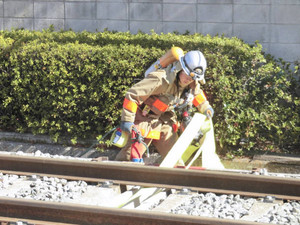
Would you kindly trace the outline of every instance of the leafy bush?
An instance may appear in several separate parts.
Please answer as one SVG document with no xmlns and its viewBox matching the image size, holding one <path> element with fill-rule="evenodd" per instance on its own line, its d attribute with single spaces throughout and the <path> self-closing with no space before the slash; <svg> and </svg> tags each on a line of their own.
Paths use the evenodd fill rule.
<svg viewBox="0 0 300 225">
<path fill-rule="evenodd" d="M 5 86 L 3 91 L 10 94 L 4 100 L 2 106 L 11 115 L 4 115 L 1 119 L 1 127 L 12 127 L 21 132 L 29 130 L 36 134 L 48 133 L 56 139 L 61 135 L 71 134 L 75 140 L 77 136 L 85 138 L 93 133 L 102 133 L 106 128 L 111 126 L 118 118 L 125 90 L 133 83 L 133 79 L 138 76 L 145 65 L 147 55 L 156 54 L 143 49 L 127 45 L 117 46 L 93 47 L 85 44 L 72 44 L 60 45 L 56 43 L 38 43 L 34 41 L 11 53 L 7 70 L 7 76 L 1 76 L 1 81 L 10 80 L 10 85 Z"/>
<path fill-rule="evenodd" d="M 0 32 L 0 83 L 1 87 L 0 94 L 0 128 L 25 132 L 29 131 L 35 134 L 49 134 L 56 140 L 61 136 L 70 135 L 75 143 L 78 137 L 84 138 L 93 137 L 104 133 L 119 123 L 121 107 L 126 89 L 142 78 L 145 69 L 167 50 L 173 46 L 178 46 L 187 51 L 197 49 L 201 50 L 207 58 L 208 64 L 206 75 L 207 84 L 203 87 L 216 113 L 214 118 L 216 138 L 221 148 L 251 149 L 256 148 L 272 150 L 276 147 L 285 148 L 289 146 L 296 146 L 299 142 L 299 100 L 296 91 L 299 86 L 288 66 L 283 62 L 277 62 L 271 57 L 263 55 L 261 45 L 250 46 L 236 38 L 215 37 L 205 36 L 199 34 L 189 35 L 160 34 L 153 33 L 149 35 L 141 33 L 133 35 L 128 32 L 107 32 L 97 33 L 65 31 L 55 32 L 49 30 L 43 31 L 14 30 Z"/>
</svg>

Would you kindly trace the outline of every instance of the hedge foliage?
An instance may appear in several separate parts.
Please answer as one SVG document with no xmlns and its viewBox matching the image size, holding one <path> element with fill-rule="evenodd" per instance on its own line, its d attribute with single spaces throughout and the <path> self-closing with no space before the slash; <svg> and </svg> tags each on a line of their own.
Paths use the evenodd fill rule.
<svg viewBox="0 0 300 225">
<path fill-rule="evenodd" d="M 4 130 L 12 130 L 20 132 L 31 132 L 35 134 L 50 134 L 54 140 L 67 135 L 71 137 L 74 143 L 80 138 L 88 138 L 103 134 L 119 123 L 120 113 L 125 92 L 132 85 L 142 78 L 145 70 L 167 50 L 174 46 L 178 46 L 187 51 L 197 49 L 201 50 L 207 58 L 208 64 L 206 75 L 207 84 L 203 86 L 208 98 L 215 110 L 214 122 L 216 138 L 220 147 L 224 149 L 235 146 L 237 151 L 256 148 L 271 150 L 277 147 L 281 148 L 294 147 L 299 144 L 299 98 L 295 90 L 300 87 L 295 78 L 296 71 L 292 72 L 284 62 L 277 62 L 271 57 L 263 54 L 261 45 L 249 46 L 239 39 L 233 38 L 204 36 L 199 34 L 189 35 L 163 34 L 147 34 L 139 33 L 135 35 L 125 32 L 100 32 L 96 33 L 67 31 L 55 32 L 50 29 L 43 31 L 14 30 L 0 32 L 0 128 Z"/>
</svg>

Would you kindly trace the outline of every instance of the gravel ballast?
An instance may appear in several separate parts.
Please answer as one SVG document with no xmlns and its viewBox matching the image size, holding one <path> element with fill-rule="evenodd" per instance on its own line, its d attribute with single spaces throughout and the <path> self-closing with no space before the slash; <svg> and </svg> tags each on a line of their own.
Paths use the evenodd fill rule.
<svg viewBox="0 0 300 225">
<path fill-rule="evenodd" d="M 207 193 L 205 194 L 200 194 L 192 196 L 189 200 L 177 207 L 171 210 L 171 213 L 178 214 L 183 214 L 197 216 L 201 216 L 218 218 L 229 219 L 242 219 L 243 216 L 249 215 L 249 211 L 255 202 L 260 201 L 264 201 L 253 198 L 243 198 L 238 195 L 217 195 L 213 193 Z M 265 215 L 254 222 L 268 223 L 279 224 L 300 225 L 300 203 L 297 201 L 292 201 L 287 203 L 281 204 L 274 204 L 273 208 Z"/>
</svg>

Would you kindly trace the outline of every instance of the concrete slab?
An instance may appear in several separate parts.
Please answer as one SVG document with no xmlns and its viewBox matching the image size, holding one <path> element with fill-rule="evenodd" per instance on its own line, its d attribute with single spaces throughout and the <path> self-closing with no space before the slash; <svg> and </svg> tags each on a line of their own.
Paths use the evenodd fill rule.
<svg viewBox="0 0 300 225">
<path fill-rule="evenodd" d="M 62 2 L 35 2 L 34 7 L 34 16 L 35 18 L 54 19 L 63 19 L 64 17 L 64 3 Z"/>
<path fill-rule="evenodd" d="M 171 194 L 166 198 L 164 202 L 163 202 L 158 206 L 151 211 L 163 212 L 167 212 L 166 213 L 170 212 L 171 209 L 175 208 L 180 205 L 186 201 L 187 201 L 195 194 L 191 193 L 193 194 L 182 195 L 184 194 Z"/>
<path fill-rule="evenodd" d="M 112 201 L 112 199 L 119 195 L 120 194 L 120 190 L 119 186 L 114 186 L 106 188 L 94 186 L 88 186 L 87 189 L 88 190 L 84 193 L 78 198 L 71 200 L 66 201 L 68 202 L 82 204 L 93 205 L 102 206 L 107 204 Z"/>
<path fill-rule="evenodd" d="M 130 6 L 130 19 L 134 21 L 138 20 L 143 21 L 161 21 L 162 19 L 162 8 L 161 4 L 153 3 L 131 3 Z"/>
<path fill-rule="evenodd" d="M 282 162 L 289 163 L 293 163 L 300 164 L 300 157 L 298 156 L 288 156 L 272 155 L 255 155 L 253 158 L 253 160 L 259 160 L 273 162 L 279 162 L 284 163 Z"/>
<path fill-rule="evenodd" d="M 197 21 L 201 22 L 201 23 L 205 22 L 212 23 L 232 23 L 233 17 L 233 12 L 232 5 L 228 4 L 199 4 L 197 10 Z"/>
<path fill-rule="evenodd" d="M 30 183 L 31 185 L 32 181 L 21 180 L 21 179 L 19 180 L 15 180 L 17 181 L 10 182 L 9 186 L 6 187 L 1 189 L 0 194 L 0 196 L 11 197 L 15 198 L 15 193 L 16 193 L 22 190 L 30 190 Z"/>
<path fill-rule="evenodd" d="M 278 202 L 271 203 L 259 202 L 255 202 L 251 208 L 249 212 L 249 215 L 245 216 L 242 217 L 241 220 L 251 221 L 255 221 L 262 217 L 264 215 L 268 213 L 274 206 L 278 204 Z"/>
<path fill-rule="evenodd" d="M 97 7 L 97 19 L 110 19 L 123 20 L 127 20 L 128 18 L 128 3 L 122 2 L 113 3 L 109 2 L 98 2 Z"/>
<path fill-rule="evenodd" d="M 4 17 L 8 17 L 23 18 L 32 18 L 33 16 L 33 0 L 29 0 L 27 1 L 5 1 L 4 4 Z"/>
<path fill-rule="evenodd" d="M 180 18 L 180 22 L 195 22 L 196 20 L 197 15 L 196 8 L 194 4 L 189 4 L 186 3 L 182 4 L 164 4 L 163 9 L 163 21 L 171 21 L 173 22 L 178 21 L 178 15 L 184 15 L 184 16 Z"/>
<path fill-rule="evenodd" d="M 95 19 L 96 17 L 96 2 L 88 1 L 90 2 L 66 2 L 65 5 L 65 18 L 74 19 Z"/>
</svg>

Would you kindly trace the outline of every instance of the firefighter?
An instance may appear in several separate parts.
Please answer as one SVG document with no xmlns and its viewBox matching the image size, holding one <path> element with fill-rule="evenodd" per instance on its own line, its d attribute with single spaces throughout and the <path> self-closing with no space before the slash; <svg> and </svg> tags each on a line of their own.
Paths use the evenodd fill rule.
<svg viewBox="0 0 300 225">
<path fill-rule="evenodd" d="M 178 139 L 178 123 L 175 111 L 177 107 L 181 104 L 186 93 L 192 93 L 192 104 L 197 108 L 199 112 L 205 114 L 209 119 L 213 117 L 214 111 L 207 100 L 204 93 L 200 88 L 200 83 L 204 83 L 204 76 L 207 65 L 204 55 L 199 51 L 189 51 L 184 55 L 182 50 L 177 47 L 173 47 L 171 52 L 167 52 L 156 64 L 151 66 L 145 73 L 145 78 L 134 85 L 127 91 L 123 104 L 120 127 L 124 131 L 129 133 L 134 137 L 139 132 L 144 138 L 144 143 L 129 140 L 117 155 L 115 160 L 120 161 L 124 161 L 143 162 L 143 155 L 146 149 L 145 143 L 148 147 L 152 142 L 163 159 Z M 170 63 L 166 62 L 170 59 L 170 55 L 174 62 Z M 132 130 L 135 126 L 135 131 Z"/>
</svg>

